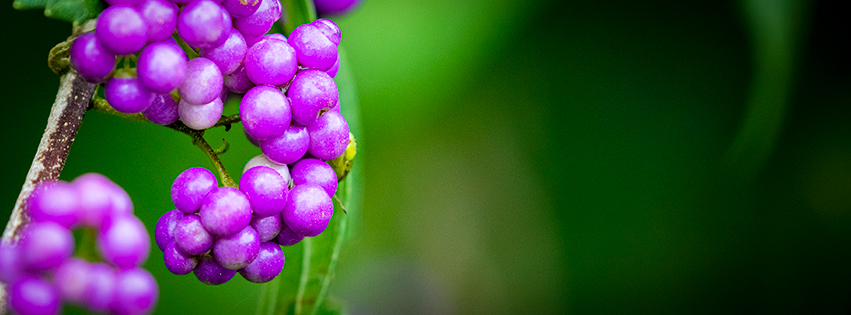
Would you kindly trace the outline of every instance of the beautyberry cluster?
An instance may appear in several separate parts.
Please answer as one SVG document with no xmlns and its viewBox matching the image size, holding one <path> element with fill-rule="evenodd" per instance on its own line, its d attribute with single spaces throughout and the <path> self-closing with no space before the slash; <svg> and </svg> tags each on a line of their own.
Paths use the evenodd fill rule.
<svg viewBox="0 0 851 315">
<path fill-rule="evenodd" d="M 17 245 L 0 245 L 0 281 L 9 285 L 9 304 L 14 312 L 21 314 L 57 314 L 62 301 L 83 306 L 93 312 L 121 314 L 141 314 L 150 313 L 158 299 L 158 287 L 152 275 L 140 266 L 146 261 L 150 251 L 150 239 L 144 225 L 133 213 L 133 206 L 129 196 L 123 189 L 102 175 L 93 172 L 78 177 L 70 183 L 62 181 L 47 181 L 37 185 L 27 203 L 26 209 L 30 219 Z M 97 252 L 104 262 L 92 262 L 73 256 L 75 244 L 72 232 L 76 228 L 95 234 Z"/>
<path fill-rule="evenodd" d="M 277 0 L 173 0 L 109 0 L 111 5 L 100 14 L 94 33 L 84 34 L 75 39 L 69 50 L 71 64 L 85 80 L 95 83 L 104 83 L 104 94 L 107 101 L 117 111 L 125 113 L 142 113 L 154 123 L 165 125 L 175 122 L 178 118 L 188 127 L 199 130 L 211 127 L 220 119 L 227 92 L 245 93 L 257 86 L 262 88 L 252 94 L 255 99 L 251 103 L 264 102 L 269 96 L 259 92 L 277 90 L 283 100 L 282 90 L 297 82 L 302 89 L 288 97 L 301 99 L 291 105 L 298 114 L 298 123 L 305 127 L 318 117 L 320 111 L 326 111 L 337 105 L 337 91 L 332 79 L 339 66 L 337 47 L 340 41 L 340 28 L 333 22 L 324 18 L 299 27 L 288 40 L 281 34 L 265 35 L 281 16 L 282 6 Z M 258 140 L 281 134 L 275 129 L 258 134 Z M 265 108 L 260 103 L 261 108 L 248 110 L 249 122 Z M 123 68 L 115 70 L 117 56 L 123 56 Z M 302 79 L 293 79 L 303 70 Z M 315 87 L 322 91 L 304 91 Z M 135 68 L 130 68 L 130 61 L 135 61 Z M 284 126 L 289 125 L 290 118 L 286 118 Z M 170 37 L 176 31 L 177 37 Z"/>
</svg>

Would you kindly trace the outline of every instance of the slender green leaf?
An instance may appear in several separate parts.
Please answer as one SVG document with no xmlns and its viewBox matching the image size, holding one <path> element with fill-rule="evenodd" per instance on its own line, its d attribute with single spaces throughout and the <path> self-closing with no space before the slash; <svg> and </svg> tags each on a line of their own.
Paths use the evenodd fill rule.
<svg viewBox="0 0 851 315">
<path fill-rule="evenodd" d="M 316 315 L 321 314 L 346 314 L 345 309 L 340 302 L 328 296 L 328 292 L 342 248 L 356 226 L 360 215 L 363 194 L 362 165 L 363 156 L 362 151 L 354 158 L 355 163 L 351 173 L 339 183 L 336 195 L 340 202 L 334 201 L 334 214 L 328 228 L 319 236 L 308 238 L 293 246 L 283 248 L 286 258 L 286 264 L 280 276 L 280 286 L 277 301 L 278 314 Z M 341 111 L 348 121 L 351 131 L 360 141 L 361 127 L 356 90 L 346 56 L 345 52 L 341 47 L 340 52 L 341 63 L 336 80 L 340 93 Z M 267 302 L 261 301 L 261 305 Z"/>
</svg>

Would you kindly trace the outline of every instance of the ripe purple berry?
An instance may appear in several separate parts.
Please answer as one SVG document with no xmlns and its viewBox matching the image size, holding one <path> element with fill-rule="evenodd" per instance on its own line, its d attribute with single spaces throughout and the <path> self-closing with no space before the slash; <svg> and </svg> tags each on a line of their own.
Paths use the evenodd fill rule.
<svg viewBox="0 0 851 315">
<path fill-rule="evenodd" d="M 109 220 L 105 221 L 98 234 L 97 241 L 98 248 L 105 261 L 123 269 L 135 267 L 142 265 L 147 259 L 150 252 L 150 239 L 144 224 L 134 215 L 114 217 Z"/>
<path fill-rule="evenodd" d="M 211 256 L 205 255 L 200 258 L 198 264 L 193 272 L 200 282 L 210 285 L 218 285 L 226 283 L 235 275 L 237 271 L 225 268 L 219 265 Z"/>
<path fill-rule="evenodd" d="M 277 243 L 271 242 L 263 242 L 260 246 L 259 254 L 255 260 L 250 264 L 239 270 L 239 273 L 248 281 L 256 283 L 262 283 L 269 282 L 280 274 L 285 264 L 285 257 L 283 251 Z"/>
<path fill-rule="evenodd" d="M 333 212 L 333 205 L 331 199 L 323 188 L 315 184 L 309 183 L 296 186 L 291 190 L 288 202 L 282 213 L 285 224 L 294 232 L 298 234 L 311 237 L 316 236 L 323 232 L 326 228 L 331 219 Z"/>
<path fill-rule="evenodd" d="M 252 211 L 250 203 L 246 195 L 236 188 L 224 186 L 218 188 L 206 196 L 202 202 L 199 215 L 203 224 L 207 231 L 216 236 L 222 237 L 231 235 L 240 231 L 249 225 Z"/>
<path fill-rule="evenodd" d="M 213 245 L 212 255 L 216 262 L 224 268 L 236 270 L 243 268 L 252 262 L 258 256 L 260 245 L 260 241 L 257 233 L 251 226 L 247 226 L 243 229 L 235 234 L 218 238 Z"/>
<path fill-rule="evenodd" d="M 25 269 L 33 271 L 45 271 L 53 269 L 59 266 L 73 253 L 74 245 L 74 240 L 70 230 L 53 222 L 32 222 L 26 227 L 23 237 L 18 245 L 22 255 L 21 262 Z"/>
<path fill-rule="evenodd" d="M 199 167 L 193 167 L 182 172 L 175 180 L 171 188 L 171 194 L 172 200 L 176 208 L 188 214 L 197 212 L 200 208 L 201 202 L 206 195 L 214 190 L 218 187 L 218 183 L 214 175 L 209 170 Z"/>
</svg>

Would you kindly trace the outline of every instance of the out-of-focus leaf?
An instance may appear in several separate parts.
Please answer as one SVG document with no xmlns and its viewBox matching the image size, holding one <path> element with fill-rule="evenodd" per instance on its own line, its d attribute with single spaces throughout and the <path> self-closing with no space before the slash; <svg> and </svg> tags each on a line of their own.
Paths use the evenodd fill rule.
<svg viewBox="0 0 851 315">
<path fill-rule="evenodd" d="M 740 3 L 751 35 L 753 47 L 754 69 L 746 113 L 741 126 L 725 158 L 729 169 L 728 173 L 736 177 L 737 182 L 748 183 L 758 174 L 773 150 L 782 130 L 788 107 L 787 105 L 800 42 L 803 25 L 809 11 L 809 3 L 799 0 L 745 0 Z"/>
<path fill-rule="evenodd" d="M 48 17 L 71 22 L 75 25 L 81 24 L 92 18 L 97 17 L 103 9 L 103 5 L 101 1 L 97 0 L 17 0 L 13 3 L 13 7 L 20 10 L 44 8 L 44 14 Z"/>
</svg>

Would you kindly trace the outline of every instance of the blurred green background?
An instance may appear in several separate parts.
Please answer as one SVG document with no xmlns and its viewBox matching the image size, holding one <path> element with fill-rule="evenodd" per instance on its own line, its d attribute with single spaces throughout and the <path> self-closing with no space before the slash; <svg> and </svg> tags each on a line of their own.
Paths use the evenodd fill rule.
<svg viewBox="0 0 851 315">
<path fill-rule="evenodd" d="M 364 208 L 354 238 L 343 251 L 331 294 L 346 301 L 352 314 L 444 314 L 807 313 L 848 314 L 851 310 L 851 17 L 847 1 L 551 1 L 457 0 L 413 1 L 365 0 L 353 14 L 337 18 L 360 99 L 362 124 L 356 166 L 364 171 Z M 0 216 L 4 226 L 34 155 L 59 81 L 46 65 L 47 51 L 71 33 L 68 23 L 47 19 L 40 11 L 13 11 L 10 4 L 3 7 L 3 105 Z M 185 135 L 154 125 L 127 121 L 91 112 L 85 118 L 61 178 L 68 180 L 87 172 L 103 173 L 128 191 L 140 217 L 151 230 L 159 216 L 172 208 L 169 196 L 170 183 L 185 168 L 210 165 Z M 161 292 L 157 313 L 252 314 L 260 289 L 238 277 L 219 288 L 202 285 L 193 276 L 169 276 L 155 247 L 145 267 L 157 276 Z M 225 137 L 233 146 L 221 159 L 234 174 L 259 150 L 246 142 L 239 127 L 227 134 L 221 129 L 206 135 L 212 144 Z"/>
</svg>

